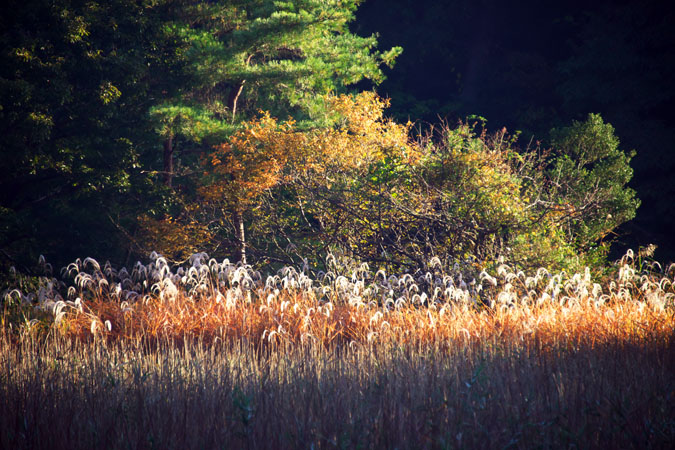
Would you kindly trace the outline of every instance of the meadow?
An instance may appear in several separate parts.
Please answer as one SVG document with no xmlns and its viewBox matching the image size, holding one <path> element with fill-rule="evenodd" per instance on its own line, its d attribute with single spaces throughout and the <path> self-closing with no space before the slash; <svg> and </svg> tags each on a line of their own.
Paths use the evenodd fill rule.
<svg viewBox="0 0 675 450">
<path fill-rule="evenodd" d="M 542 268 L 527 274 L 502 264 L 492 272 L 475 273 L 467 263 L 446 267 L 432 260 L 426 270 L 410 274 L 390 274 L 344 258 L 329 256 L 325 271 L 285 267 L 269 276 L 244 265 L 211 259 L 198 253 L 180 267 L 153 253 L 150 263 L 117 269 L 89 258 L 74 262 L 57 273 L 43 260 L 44 277 L 27 279 L 15 274 L 13 288 L 3 292 L 0 350 L 0 448 L 649 448 L 670 448 L 675 440 L 675 266 L 663 268 L 629 252 L 605 275 L 552 273 Z"/>
</svg>

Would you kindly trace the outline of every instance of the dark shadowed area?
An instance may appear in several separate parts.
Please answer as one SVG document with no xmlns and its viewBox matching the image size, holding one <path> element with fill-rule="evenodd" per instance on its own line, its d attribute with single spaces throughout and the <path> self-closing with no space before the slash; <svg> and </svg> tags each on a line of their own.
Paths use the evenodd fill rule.
<svg viewBox="0 0 675 450">
<path fill-rule="evenodd" d="M 392 112 L 397 118 L 435 122 L 442 118 L 453 122 L 474 115 L 486 118 L 488 129 L 497 130 L 505 126 L 511 132 L 521 131 L 520 144 L 525 147 L 531 139 L 547 144 L 550 130 L 596 112 L 615 127 L 623 150 L 635 149 L 637 153 L 632 163 L 635 173 L 631 184 L 637 191 L 642 204 L 635 219 L 616 230 L 620 235 L 615 252 L 651 243 L 658 244 L 656 257 L 665 261 L 675 259 L 675 240 L 671 237 L 675 224 L 673 169 L 675 165 L 674 88 L 671 75 L 675 67 L 675 7 L 659 1 L 537 2 L 501 2 L 492 0 L 440 2 L 429 0 L 369 0 L 360 7 L 353 29 L 360 34 L 380 33 L 379 43 L 384 49 L 396 44 L 405 48 L 394 69 L 386 71 L 387 79 L 377 90 L 392 99 Z"/>
</svg>

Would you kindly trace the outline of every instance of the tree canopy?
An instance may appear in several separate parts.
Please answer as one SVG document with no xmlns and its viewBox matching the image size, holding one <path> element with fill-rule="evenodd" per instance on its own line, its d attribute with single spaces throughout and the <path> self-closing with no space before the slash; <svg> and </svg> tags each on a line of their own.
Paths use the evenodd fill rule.
<svg viewBox="0 0 675 450">
<path fill-rule="evenodd" d="M 548 142 L 522 145 L 505 130 L 489 133 L 481 118 L 419 130 L 412 122 L 400 123 L 384 115 L 391 102 L 362 87 L 364 83 L 378 85 L 401 52 L 399 47 L 378 50 L 377 35 L 361 36 L 349 29 L 360 0 L 228 1 L 168 0 L 103 2 L 59 0 L 52 2 L 16 2 L 2 19 L 0 66 L 2 177 L 0 184 L 0 257 L 4 265 L 24 265 L 42 252 L 58 264 L 84 255 L 123 260 L 156 250 L 176 262 L 199 250 L 248 262 L 318 264 L 328 251 L 339 251 L 385 267 L 422 267 L 435 257 L 451 265 L 460 260 L 482 268 L 506 259 L 519 266 L 547 265 L 568 266 L 602 261 L 613 230 L 633 217 L 639 203 L 630 187 L 632 153 L 621 150 L 614 128 L 597 115 L 557 125 Z M 416 108 L 442 113 L 461 107 L 416 100 L 420 88 L 435 96 L 432 81 L 409 90 Z M 429 55 L 444 65 L 453 61 L 450 40 Z M 458 78 L 467 101 L 472 81 Z M 446 6 L 437 3 L 424 14 L 445 13 Z"/>
<path fill-rule="evenodd" d="M 2 182 L 0 243 L 5 261 L 32 260 L 40 251 L 51 255 L 55 261 L 65 261 L 83 254 L 120 258 L 119 248 L 132 249 L 138 229 L 138 213 L 160 218 L 184 206 L 195 185 L 194 175 L 200 156 L 234 132 L 240 124 L 263 108 L 282 118 L 293 116 L 305 126 L 318 126 L 327 120 L 319 95 L 342 90 L 366 77 L 376 82 L 382 79 L 380 64 L 392 64 L 400 49 L 378 52 L 375 37 L 358 37 L 346 29 L 359 1 L 241 1 L 211 2 L 168 0 L 158 2 L 61 0 L 54 2 L 13 2 L 2 19 L 0 88 L 2 92 Z"/>
</svg>

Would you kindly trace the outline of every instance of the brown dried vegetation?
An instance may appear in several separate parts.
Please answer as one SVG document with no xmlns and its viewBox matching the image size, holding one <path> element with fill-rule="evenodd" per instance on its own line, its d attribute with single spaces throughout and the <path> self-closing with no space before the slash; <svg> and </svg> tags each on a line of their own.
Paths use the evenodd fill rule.
<svg viewBox="0 0 675 450">
<path fill-rule="evenodd" d="M 88 259 L 65 268 L 61 280 L 45 278 L 34 296 L 17 290 L 5 294 L 0 356 L 0 438 L 2 447 L 247 448 L 354 448 L 498 448 L 507 447 L 668 448 L 675 438 L 675 362 L 672 272 L 647 270 L 629 254 L 621 261 L 613 278 L 595 284 L 590 274 L 550 274 L 542 269 L 530 276 L 501 267 L 494 276 L 484 273 L 467 283 L 458 268 L 444 270 L 433 262 L 428 272 L 395 276 L 335 258 L 329 260 L 327 273 L 285 268 L 266 278 L 250 267 L 215 261 L 203 254 L 193 256 L 189 267 L 173 269 L 158 255 L 151 264 L 117 271 Z M 25 318 L 22 326 L 8 319 L 23 301 Z"/>
</svg>

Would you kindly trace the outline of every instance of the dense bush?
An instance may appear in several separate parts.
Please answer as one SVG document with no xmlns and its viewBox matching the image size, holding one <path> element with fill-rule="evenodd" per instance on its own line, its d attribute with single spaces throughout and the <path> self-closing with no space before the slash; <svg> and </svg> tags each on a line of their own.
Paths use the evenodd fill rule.
<svg viewBox="0 0 675 450">
<path fill-rule="evenodd" d="M 522 267 L 546 266 L 576 269 L 581 265 L 603 263 L 607 248 L 607 235 L 619 225 L 633 217 L 638 204 L 634 191 L 626 186 L 631 176 L 630 157 L 620 150 L 612 128 L 596 115 L 590 115 L 587 121 L 555 132 L 552 149 L 531 148 L 519 149 L 514 137 L 509 137 L 504 130 L 492 134 L 478 133 L 467 123 L 454 128 L 446 127 L 415 144 L 417 155 L 412 161 L 394 150 L 370 166 L 367 176 L 352 181 L 353 189 L 349 196 L 334 192 L 332 217 L 348 210 L 345 218 L 331 230 L 343 247 L 366 259 L 419 265 L 435 256 L 448 262 L 470 259 L 484 265 L 503 259 Z"/>
<path fill-rule="evenodd" d="M 180 218 L 145 223 L 155 236 L 146 243 L 146 251 L 157 250 L 177 260 L 194 251 L 194 236 L 210 250 L 243 260 L 247 251 L 257 262 L 298 262 L 308 254 L 317 265 L 331 249 L 380 267 L 421 268 L 435 256 L 449 266 L 459 261 L 471 262 L 479 269 L 505 260 L 519 267 L 577 268 L 603 263 L 610 231 L 634 216 L 638 201 L 626 183 L 631 179 L 630 157 L 620 150 L 611 126 L 594 114 L 588 120 L 554 132 L 553 149 L 537 147 L 519 148 L 515 137 L 503 130 L 490 134 L 475 124 L 461 123 L 455 128 L 444 126 L 415 140 L 410 138 L 410 125 L 399 125 L 382 117 L 386 103 L 370 92 L 355 96 L 325 97 L 333 126 L 307 130 L 290 121 L 282 123 L 266 115 L 251 121 L 201 163 L 205 172 L 197 196 L 185 207 Z M 164 238 L 167 229 L 190 230 Z"/>
<path fill-rule="evenodd" d="M 634 174 L 629 164 L 635 152 L 626 153 L 619 149 L 619 141 L 614 133 L 614 128 L 609 124 L 605 124 L 599 114 L 589 114 L 585 122 L 574 122 L 571 126 L 553 131 L 553 145 L 557 154 L 547 174 L 551 184 L 551 201 L 557 200 L 564 203 L 569 211 L 562 222 L 567 238 L 578 250 L 587 251 L 600 242 L 618 226 L 634 217 L 640 202 L 635 197 L 635 190 L 625 187 Z"/>
</svg>

